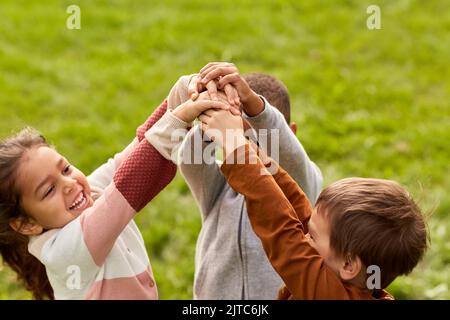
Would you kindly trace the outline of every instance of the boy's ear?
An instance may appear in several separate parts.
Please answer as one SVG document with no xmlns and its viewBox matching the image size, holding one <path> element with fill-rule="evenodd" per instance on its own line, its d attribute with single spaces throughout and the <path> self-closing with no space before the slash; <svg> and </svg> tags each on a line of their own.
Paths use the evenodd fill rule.
<svg viewBox="0 0 450 320">
<path fill-rule="evenodd" d="M 30 219 L 26 217 L 20 217 L 18 218 L 12 219 L 9 223 L 12 229 L 21 234 L 26 235 L 37 235 L 42 233 L 44 229 L 43 228 L 43 227 Z"/>
<path fill-rule="evenodd" d="M 362 268 L 362 264 L 361 259 L 357 256 L 352 257 L 349 255 L 347 255 L 344 260 L 343 260 L 339 269 L 339 273 L 341 278 L 345 281 L 349 281 L 357 277 L 359 274 Z"/>
<path fill-rule="evenodd" d="M 291 122 L 290 125 L 289 125 L 293 133 L 296 134 L 297 132 L 297 124 L 295 122 Z"/>
</svg>

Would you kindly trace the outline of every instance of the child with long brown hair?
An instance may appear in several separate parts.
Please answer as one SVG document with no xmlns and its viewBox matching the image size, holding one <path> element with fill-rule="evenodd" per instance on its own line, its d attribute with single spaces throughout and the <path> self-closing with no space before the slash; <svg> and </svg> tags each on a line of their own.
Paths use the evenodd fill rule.
<svg viewBox="0 0 450 320">
<path fill-rule="evenodd" d="M 131 144 L 87 177 L 46 142 L 45 138 L 33 129 L 27 128 L 0 142 L 0 251 L 4 263 L 11 267 L 36 299 L 157 299 L 157 289 L 142 236 L 133 220 L 134 215 L 139 211 L 172 180 L 176 172 L 176 166 L 170 161 L 165 159 L 145 138 L 145 134 L 168 109 L 165 100 L 137 131 L 137 136 Z M 221 102 L 209 101 L 188 101 L 177 108 L 178 117 L 191 122 L 203 111 L 209 108 L 230 108 Z"/>
</svg>

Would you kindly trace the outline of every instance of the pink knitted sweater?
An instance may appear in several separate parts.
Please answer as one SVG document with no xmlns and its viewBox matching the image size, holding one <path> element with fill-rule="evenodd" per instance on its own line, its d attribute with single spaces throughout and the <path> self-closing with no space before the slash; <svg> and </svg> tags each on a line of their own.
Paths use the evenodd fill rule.
<svg viewBox="0 0 450 320">
<path fill-rule="evenodd" d="M 78 217 L 62 228 L 50 230 L 30 239 L 29 251 L 44 264 L 56 299 L 158 299 L 157 289 L 142 236 L 133 220 L 134 215 L 153 199 L 175 176 L 176 167 L 172 162 L 165 159 L 145 138 L 144 134 L 166 112 L 168 102 L 164 101 L 137 131 L 137 136 L 129 146 L 91 174 L 88 179 L 96 199 L 92 207 L 88 208 Z"/>
</svg>

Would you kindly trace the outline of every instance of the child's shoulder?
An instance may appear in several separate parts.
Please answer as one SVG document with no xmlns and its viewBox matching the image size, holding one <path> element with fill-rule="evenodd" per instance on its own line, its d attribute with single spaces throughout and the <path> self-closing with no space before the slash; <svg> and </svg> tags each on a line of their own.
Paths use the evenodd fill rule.
<svg viewBox="0 0 450 320">
<path fill-rule="evenodd" d="M 56 238 L 61 229 L 59 228 L 57 229 L 52 229 L 42 233 L 42 234 L 30 237 L 28 245 L 28 251 L 34 256 L 40 260 L 42 260 L 40 258 L 42 254 L 42 250 L 45 244 L 49 241 L 54 241 Z"/>
</svg>

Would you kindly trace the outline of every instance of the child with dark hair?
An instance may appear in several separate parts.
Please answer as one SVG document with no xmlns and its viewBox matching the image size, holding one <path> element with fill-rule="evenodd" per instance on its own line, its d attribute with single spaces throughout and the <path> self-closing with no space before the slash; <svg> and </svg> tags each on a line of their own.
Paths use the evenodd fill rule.
<svg viewBox="0 0 450 320">
<path fill-rule="evenodd" d="M 145 138 L 145 134 L 167 110 L 166 100 L 154 112 L 143 125 L 137 129 L 136 138 L 122 151 L 87 177 L 47 143 L 39 133 L 31 129 L 26 129 L 0 142 L 0 251 L 3 261 L 17 273 L 19 278 L 37 299 L 158 299 L 157 289 L 143 239 L 133 219 L 135 215 L 157 195 L 175 176 L 177 166 L 164 158 Z M 229 108 L 222 103 L 213 101 L 188 101 L 177 108 L 180 117 L 191 121 L 208 108 Z"/>
<path fill-rule="evenodd" d="M 292 127 L 295 123 L 291 121 L 291 106 L 289 93 L 287 87 L 278 79 L 270 75 L 261 73 L 251 72 L 253 73 L 247 73 L 242 75 L 242 78 L 247 82 L 249 87 L 257 93 L 267 99 L 271 105 L 275 106 L 281 112 L 285 118 L 286 122 Z M 293 130 L 295 134 L 296 130 Z"/>
</svg>

